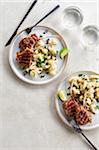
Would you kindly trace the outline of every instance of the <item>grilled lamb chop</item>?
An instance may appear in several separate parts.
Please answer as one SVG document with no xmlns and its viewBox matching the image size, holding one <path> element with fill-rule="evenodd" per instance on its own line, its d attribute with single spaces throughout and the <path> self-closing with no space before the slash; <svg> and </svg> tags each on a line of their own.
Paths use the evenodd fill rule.
<svg viewBox="0 0 99 150">
<path fill-rule="evenodd" d="M 77 103 L 76 100 L 72 99 L 69 100 L 64 102 L 63 104 L 63 108 L 66 115 L 70 117 L 73 117 L 79 125 L 84 125 L 90 122 L 91 122 L 92 118 L 91 114 L 92 116 L 91 112 L 90 112 L 87 110 L 82 106 Z"/>
<path fill-rule="evenodd" d="M 20 51 L 22 51 L 26 49 L 27 48 L 28 48 L 32 49 L 36 43 L 39 39 L 36 34 L 32 34 L 31 36 L 23 38 L 20 42 L 19 45 Z"/>
<path fill-rule="evenodd" d="M 25 49 L 25 50 L 21 52 L 17 52 L 16 57 L 16 59 L 19 63 L 22 68 L 27 68 L 32 64 L 33 54 L 33 50 L 32 50 L 28 48 Z"/>
<path fill-rule="evenodd" d="M 92 121 L 92 119 L 91 112 L 87 111 L 83 106 L 80 106 L 76 108 L 76 113 L 75 118 L 78 124 L 83 125 L 84 125 Z"/>
<path fill-rule="evenodd" d="M 71 117 L 74 117 L 76 113 L 76 108 L 78 105 L 78 104 L 75 100 L 71 99 L 67 101 L 66 100 L 63 104 L 63 107 L 64 111 L 66 114 L 67 115 Z"/>
</svg>

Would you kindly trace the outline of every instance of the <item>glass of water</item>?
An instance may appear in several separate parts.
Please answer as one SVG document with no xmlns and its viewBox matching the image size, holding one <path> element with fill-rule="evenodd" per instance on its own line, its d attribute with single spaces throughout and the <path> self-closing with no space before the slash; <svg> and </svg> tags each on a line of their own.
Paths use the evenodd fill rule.
<svg viewBox="0 0 99 150">
<path fill-rule="evenodd" d="M 92 49 L 96 47 L 99 43 L 99 28 L 93 25 L 89 25 L 85 27 L 84 27 L 82 31 L 81 42 L 83 47 L 87 49 L 88 48 L 92 48 Z"/>
<path fill-rule="evenodd" d="M 66 7 L 68 8 L 64 9 L 62 16 L 62 27 L 63 25 L 66 29 L 70 29 L 70 30 L 75 28 L 76 27 L 80 26 L 80 24 L 81 24 L 83 20 L 83 16 L 81 10 L 77 7 L 73 6 L 69 6 L 71 7 Z"/>
</svg>

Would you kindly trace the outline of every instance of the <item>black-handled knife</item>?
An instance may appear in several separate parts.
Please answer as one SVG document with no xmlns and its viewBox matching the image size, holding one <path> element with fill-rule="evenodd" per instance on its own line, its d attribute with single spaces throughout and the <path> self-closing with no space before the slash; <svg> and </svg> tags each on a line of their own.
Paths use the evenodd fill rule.
<svg viewBox="0 0 99 150">
<path fill-rule="evenodd" d="M 34 1 L 24 16 L 17 27 L 13 33 L 10 38 L 5 45 L 6 46 L 8 46 L 11 42 L 15 35 L 16 35 L 19 28 L 26 18 L 32 9 L 35 5 L 37 1 L 38 0 L 34 0 Z"/>
</svg>

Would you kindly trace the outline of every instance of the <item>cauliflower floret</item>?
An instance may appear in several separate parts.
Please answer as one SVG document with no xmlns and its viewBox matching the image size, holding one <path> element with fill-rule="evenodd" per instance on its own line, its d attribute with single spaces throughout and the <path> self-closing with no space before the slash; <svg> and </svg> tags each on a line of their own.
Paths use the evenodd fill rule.
<svg viewBox="0 0 99 150">
<path fill-rule="evenodd" d="M 49 71 L 49 74 L 53 76 L 56 75 L 56 70 L 53 70 Z"/>
<path fill-rule="evenodd" d="M 83 83 L 83 81 L 82 77 L 78 77 L 77 82 L 79 83 Z"/>
<path fill-rule="evenodd" d="M 77 82 L 77 79 L 80 77 L 77 76 L 73 76 L 75 77 L 71 77 L 69 80 L 70 85 L 72 82 Z"/>
<path fill-rule="evenodd" d="M 86 75 L 84 76 L 84 80 L 85 80 L 89 81 L 89 77 Z"/>
<path fill-rule="evenodd" d="M 90 109 L 94 114 L 95 112 L 95 110 L 96 106 L 97 105 L 94 104 L 90 105 Z"/>
<path fill-rule="evenodd" d="M 43 40 L 39 40 L 36 45 L 37 46 L 42 46 L 42 48 L 45 44 Z"/>
<path fill-rule="evenodd" d="M 92 103 L 90 97 L 89 99 L 88 97 L 86 101 L 88 105 L 92 105 L 90 104 Z"/>
<path fill-rule="evenodd" d="M 82 90 L 86 90 L 85 89 L 87 86 L 87 82 L 88 81 L 84 80 L 82 86 Z"/>
<path fill-rule="evenodd" d="M 57 39 L 53 38 L 54 39 L 50 39 L 48 43 L 50 46 L 56 45 L 57 43 Z"/>
<path fill-rule="evenodd" d="M 49 69 L 49 74 L 54 76 L 55 74 L 56 76 L 56 64 L 53 63 Z"/>
<path fill-rule="evenodd" d="M 92 80 L 95 79 L 99 79 L 99 75 L 92 75 L 88 78 Z"/>
<path fill-rule="evenodd" d="M 48 59 L 48 64 L 51 65 L 53 65 L 54 62 L 51 58 L 49 61 Z"/>
<path fill-rule="evenodd" d="M 42 52 L 43 54 L 47 54 L 48 52 L 49 51 L 45 48 L 42 48 Z"/>
<path fill-rule="evenodd" d="M 30 73 L 31 78 L 32 77 L 36 77 L 37 76 L 37 72 L 35 70 L 31 70 Z"/>
<path fill-rule="evenodd" d="M 51 54 L 55 56 L 56 56 L 57 53 L 55 49 L 50 47 L 48 48 Z"/>
<path fill-rule="evenodd" d="M 82 95 L 79 97 L 79 101 L 82 102 L 84 98 Z"/>
<path fill-rule="evenodd" d="M 74 80 L 72 83 L 72 85 L 77 87 L 78 88 L 79 87 L 78 83 Z"/>
<path fill-rule="evenodd" d="M 90 90 L 86 92 L 85 91 L 84 97 L 88 98 L 92 98 L 90 99 L 94 98 L 94 93 L 91 93 Z"/>
<path fill-rule="evenodd" d="M 79 94 L 80 94 L 80 93 L 79 89 L 77 89 L 74 87 L 73 86 L 71 93 L 72 91 L 72 95 L 75 96 Z"/>
<path fill-rule="evenodd" d="M 99 82 L 95 82 L 95 87 L 99 88 Z"/>
<path fill-rule="evenodd" d="M 99 88 L 96 88 L 96 97 L 99 98 Z"/>
</svg>

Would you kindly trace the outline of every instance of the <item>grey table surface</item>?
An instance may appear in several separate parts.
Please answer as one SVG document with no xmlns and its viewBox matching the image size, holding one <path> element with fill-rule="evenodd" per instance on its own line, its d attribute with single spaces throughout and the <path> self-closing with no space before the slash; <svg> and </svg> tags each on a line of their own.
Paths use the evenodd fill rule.
<svg viewBox="0 0 99 150">
<path fill-rule="evenodd" d="M 84 50 L 80 45 L 80 32 L 82 28 L 86 25 L 91 24 L 99 24 L 98 1 L 94 0 L 80 2 L 76 0 L 68 1 L 70 0 L 64 1 L 59 0 L 55 1 L 50 0 L 48 1 L 44 0 L 40 1 L 36 6 L 31 12 L 19 30 L 20 31 L 24 28 L 29 26 L 36 22 L 39 18 L 52 8 L 59 3 L 62 7 L 56 12 L 50 16 L 44 21 L 40 24 L 51 27 L 57 30 L 64 38 L 70 50 L 68 62 L 66 67 L 62 75 L 55 81 L 47 85 L 38 86 L 32 85 L 27 84 L 22 81 L 16 77 L 9 66 L 8 57 L 10 46 L 5 49 L 4 45 L 9 38 L 12 33 L 29 6 L 31 4 L 26 1 L 12 0 L 0 0 L 0 150 L 90 150 L 90 149 L 80 136 L 76 134 L 62 123 L 56 113 L 54 103 L 54 96 L 57 87 L 61 79 L 66 76 L 74 72 L 81 70 L 90 70 L 95 71 L 99 74 L 99 58 L 98 47 L 92 51 L 88 50 Z M 79 33 L 76 31 L 68 32 L 60 26 L 60 20 L 63 9 L 71 5 L 79 6 L 84 15 L 84 20 L 82 25 L 78 28 Z M 99 148 L 99 128 L 90 131 L 86 131 L 86 135 L 93 141 L 95 145 Z"/>
</svg>

